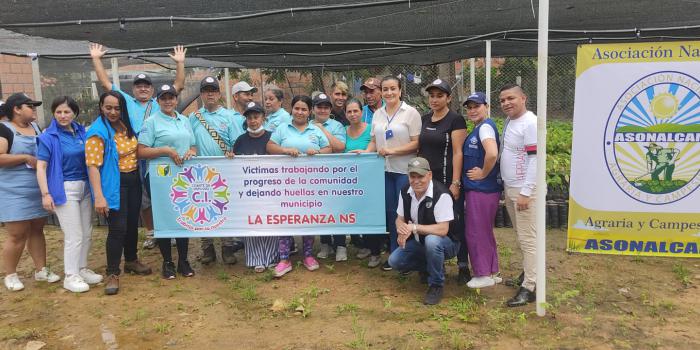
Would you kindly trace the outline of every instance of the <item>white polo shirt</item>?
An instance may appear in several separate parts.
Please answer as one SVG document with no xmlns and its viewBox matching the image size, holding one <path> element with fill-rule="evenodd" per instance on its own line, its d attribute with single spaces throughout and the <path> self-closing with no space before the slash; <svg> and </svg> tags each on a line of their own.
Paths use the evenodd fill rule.
<svg viewBox="0 0 700 350">
<path fill-rule="evenodd" d="M 448 222 L 454 219 L 454 215 L 452 198 L 448 193 L 444 193 L 437 200 L 433 198 L 434 207 L 433 211 L 435 217 L 436 223 Z M 418 209 L 420 203 L 428 197 L 433 197 L 433 182 L 431 181 L 424 195 L 420 199 L 420 200 L 415 197 L 415 193 L 410 186 L 407 193 L 411 196 L 410 218 L 413 223 L 422 224 L 417 221 Z M 397 209 L 397 215 L 404 217 L 403 201 L 400 194 L 399 196 L 399 203 Z"/>
<path fill-rule="evenodd" d="M 394 116 L 388 116 L 385 104 L 373 114 L 371 136 L 375 137 L 376 146 L 377 150 L 384 148 L 394 148 L 402 146 L 410 142 L 410 138 L 420 135 L 422 125 L 421 116 L 415 108 L 401 101 L 401 104 Z M 405 155 L 393 155 L 386 157 L 385 166 L 385 171 L 403 174 L 406 174 L 409 160 L 415 157 L 415 153 Z M 386 136 L 386 130 L 391 130 L 393 136 L 387 140 Z"/>
</svg>

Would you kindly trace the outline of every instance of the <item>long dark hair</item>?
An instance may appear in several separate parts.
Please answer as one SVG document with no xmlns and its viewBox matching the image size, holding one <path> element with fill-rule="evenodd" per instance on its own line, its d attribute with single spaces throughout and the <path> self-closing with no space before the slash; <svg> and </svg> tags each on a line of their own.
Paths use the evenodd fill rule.
<svg viewBox="0 0 700 350">
<path fill-rule="evenodd" d="M 102 107 L 104 103 L 105 98 L 109 96 L 114 97 L 118 99 L 121 112 L 121 120 L 126 127 L 127 131 L 127 136 L 130 138 L 135 137 L 136 134 L 133 129 L 131 124 L 126 101 L 124 97 L 121 93 L 112 90 L 106 92 L 101 95 L 99 100 L 100 116 L 106 124 L 110 123 L 106 119 L 102 113 Z"/>
</svg>

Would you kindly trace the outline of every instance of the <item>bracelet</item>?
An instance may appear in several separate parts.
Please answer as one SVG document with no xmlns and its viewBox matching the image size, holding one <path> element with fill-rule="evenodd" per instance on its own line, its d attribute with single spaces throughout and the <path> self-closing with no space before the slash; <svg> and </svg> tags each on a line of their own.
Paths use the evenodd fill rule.
<svg viewBox="0 0 700 350">
<path fill-rule="evenodd" d="M 452 181 L 451 185 L 452 183 L 452 185 L 461 186 L 461 184 L 459 180 L 454 180 L 456 181 Z"/>
<path fill-rule="evenodd" d="M 412 232 L 413 234 L 417 234 L 418 233 L 417 226 L 414 222 L 412 225 Z"/>
</svg>

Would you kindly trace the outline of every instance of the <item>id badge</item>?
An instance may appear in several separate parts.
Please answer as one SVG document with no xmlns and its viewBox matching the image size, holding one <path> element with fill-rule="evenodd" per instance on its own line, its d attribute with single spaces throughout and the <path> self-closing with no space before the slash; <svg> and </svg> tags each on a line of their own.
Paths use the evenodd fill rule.
<svg viewBox="0 0 700 350">
<path fill-rule="evenodd" d="M 387 140 L 393 137 L 394 135 L 393 136 L 393 131 L 390 129 L 389 129 L 385 131 L 385 137 Z"/>
</svg>

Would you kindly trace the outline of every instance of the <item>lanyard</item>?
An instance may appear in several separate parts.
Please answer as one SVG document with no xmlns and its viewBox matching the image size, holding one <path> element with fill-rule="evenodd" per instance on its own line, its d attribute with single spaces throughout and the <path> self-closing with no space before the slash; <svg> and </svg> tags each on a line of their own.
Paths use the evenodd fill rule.
<svg viewBox="0 0 700 350">
<path fill-rule="evenodd" d="M 401 104 L 397 109 L 395 113 L 391 116 L 391 118 L 388 117 L 388 113 L 386 117 L 387 121 L 387 128 L 388 128 L 393 120 L 400 110 L 401 106 Z"/>
</svg>

